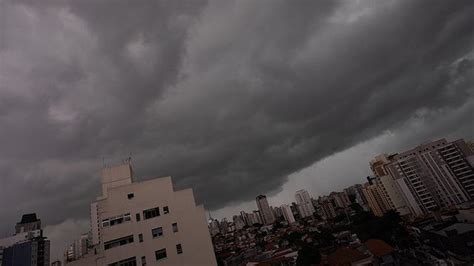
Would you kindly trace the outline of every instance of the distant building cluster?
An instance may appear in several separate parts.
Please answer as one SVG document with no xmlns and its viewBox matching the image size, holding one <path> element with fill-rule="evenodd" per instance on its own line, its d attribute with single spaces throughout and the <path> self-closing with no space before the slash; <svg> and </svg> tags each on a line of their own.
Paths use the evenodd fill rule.
<svg viewBox="0 0 474 266">
<path fill-rule="evenodd" d="M 256 209 L 248 212 L 244 211 L 219 221 L 210 216 L 207 222 L 204 207 L 195 203 L 192 189 L 174 190 L 171 177 L 158 178 L 136 182 L 130 160 L 113 167 L 105 166 L 101 172 L 101 194 L 90 206 L 90 231 L 79 236 L 64 251 L 64 258 L 50 263 L 50 242 L 43 234 L 40 219 L 33 213 L 23 215 L 12 236 L 0 239 L 0 266 L 60 266 L 64 265 L 79 266 L 106 265 L 110 266 L 161 265 L 399 265 L 451 265 L 474 263 L 474 143 L 460 140 L 450 142 L 443 139 L 419 145 L 402 153 L 377 155 L 369 164 L 373 174 L 364 184 L 355 184 L 344 189 L 314 198 L 304 188 L 295 192 L 294 202 L 271 207 L 265 194 L 255 197 Z"/>
<path fill-rule="evenodd" d="M 433 249 L 448 250 L 459 257 L 447 259 L 448 255 L 439 255 L 447 262 L 471 260 L 467 256 L 474 255 L 474 204 L 474 145 L 461 140 L 450 142 L 443 139 L 436 141 L 422 144 L 405 152 L 388 155 L 384 154 L 376 156 L 369 164 L 374 176 L 367 177 L 367 183 L 353 185 L 341 191 L 313 198 L 303 189 L 295 192 L 295 202 L 277 207 L 270 206 L 265 195 L 256 196 L 257 210 L 250 212 L 241 211 L 239 215 L 233 215 L 233 221 L 210 219 L 209 228 L 218 260 L 225 265 L 243 264 L 252 265 L 291 265 L 296 262 L 301 246 L 285 244 L 286 236 L 302 232 L 302 240 L 312 243 L 315 232 L 331 228 L 332 236 L 338 242 L 326 250 L 319 262 L 323 265 L 364 265 L 373 264 L 396 265 L 396 256 L 391 257 L 395 249 L 380 239 L 375 239 L 362 243 L 357 236 L 349 231 L 338 231 L 333 228 L 339 226 L 347 227 L 359 222 L 362 214 L 370 212 L 375 217 L 384 217 L 395 213 L 411 226 L 404 228 L 411 232 L 412 244 L 422 239 L 430 246 L 411 250 L 407 256 L 419 259 L 425 263 L 442 263 L 430 255 Z M 383 251 L 377 253 L 378 246 L 382 247 Z M 308 246 L 322 248 L 314 243 Z M 405 260 L 405 264 L 415 261 Z M 343 235 L 351 236 L 346 239 Z"/>
<path fill-rule="evenodd" d="M 369 182 L 365 184 L 363 190 L 371 209 L 375 215 L 380 216 L 388 210 L 395 210 L 412 220 L 418 217 L 423 216 L 444 208 L 450 208 L 474 199 L 474 153 L 464 140 L 458 140 L 450 143 L 442 139 L 437 141 L 423 144 L 402 153 L 390 155 L 383 154 L 375 157 L 370 163 L 371 168 L 375 176 L 369 178 Z"/>
</svg>

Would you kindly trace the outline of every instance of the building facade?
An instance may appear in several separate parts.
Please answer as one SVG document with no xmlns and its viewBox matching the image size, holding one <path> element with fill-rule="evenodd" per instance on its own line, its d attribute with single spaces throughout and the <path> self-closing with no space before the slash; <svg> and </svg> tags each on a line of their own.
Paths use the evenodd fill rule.
<svg viewBox="0 0 474 266">
<path fill-rule="evenodd" d="M 15 234 L 10 237 L 0 239 L 0 265 L 5 266 L 14 266 L 18 265 L 25 266 L 49 266 L 50 260 L 49 256 L 50 254 L 50 242 L 43 236 L 43 232 L 41 226 L 41 220 L 36 217 L 36 214 L 32 213 L 23 215 L 21 221 L 15 225 Z"/>
<path fill-rule="evenodd" d="M 419 216 L 446 207 L 452 207 L 473 199 L 474 195 L 474 172 L 473 163 L 474 153 L 462 139 L 451 142 L 442 139 L 436 141 L 425 143 L 407 151 L 389 156 L 385 155 L 379 155 L 369 164 L 376 177 L 375 182 L 376 187 L 386 200 L 378 205 L 385 205 L 385 209 L 395 209 L 403 215 Z"/>
<path fill-rule="evenodd" d="M 311 198 L 309 194 L 306 190 L 303 189 L 301 190 L 296 191 L 295 196 L 296 202 L 298 206 L 299 211 L 302 217 L 303 218 L 312 216 L 315 211 Z"/>
<path fill-rule="evenodd" d="M 390 209 L 388 201 L 384 194 L 382 193 L 381 189 L 377 184 L 372 181 L 372 178 L 369 177 L 369 182 L 365 184 L 364 185 L 363 189 L 363 193 L 367 200 L 369 207 L 375 216 L 382 216 L 386 211 Z"/>
<path fill-rule="evenodd" d="M 256 201 L 259 212 L 262 219 L 263 224 L 268 225 L 272 224 L 275 222 L 275 218 L 271 209 L 268 203 L 267 199 L 265 195 L 260 195 L 256 197 Z"/>
<path fill-rule="evenodd" d="M 295 218 L 294 217 L 290 206 L 286 204 L 282 204 L 284 205 L 281 205 L 281 209 L 285 220 L 288 224 L 292 224 L 296 222 Z"/>
<path fill-rule="evenodd" d="M 196 206 L 193 193 L 191 189 L 175 191 L 170 177 L 158 178 L 140 182 L 134 180 L 132 168 L 129 162 L 125 164 L 113 167 L 107 167 L 102 170 L 102 195 L 98 197 L 96 202 L 91 204 L 91 237 L 93 244 L 93 251 L 78 260 L 68 263 L 68 265 L 210 265 L 217 265 L 206 221 L 205 212 L 203 206 Z"/>
<path fill-rule="evenodd" d="M 89 241 L 90 237 L 89 234 L 84 234 L 80 236 L 80 238 L 75 240 L 67 249 L 64 255 L 65 259 L 65 261 L 73 261 L 79 259 L 87 254 L 90 246 Z"/>
<path fill-rule="evenodd" d="M 323 196 L 325 197 L 320 197 L 318 200 L 318 202 L 322 212 L 322 214 L 326 220 L 330 220 L 335 218 L 337 215 L 336 211 L 333 204 L 332 203 L 328 198 L 327 196 Z"/>
</svg>

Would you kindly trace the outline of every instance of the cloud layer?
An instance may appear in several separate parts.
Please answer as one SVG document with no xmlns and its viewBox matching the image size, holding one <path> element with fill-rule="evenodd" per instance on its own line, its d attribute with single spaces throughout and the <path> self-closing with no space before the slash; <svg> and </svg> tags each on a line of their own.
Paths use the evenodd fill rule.
<svg viewBox="0 0 474 266">
<path fill-rule="evenodd" d="M 139 1 L 133 4 L 127 1 L 81 1 L 40 3 L 3 0 L 0 4 L 0 215 L 0 233 L 7 234 L 23 212 L 36 211 L 47 224 L 55 224 L 70 219 L 87 217 L 88 204 L 98 193 L 98 174 L 104 156 L 108 162 L 133 155 L 135 168 L 140 178 L 172 175 L 177 188 L 193 187 L 198 200 L 213 209 L 248 200 L 260 193 L 279 191 L 290 175 L 324 158 L 391 131 L 401 130 L 413 119 L 443 117 L 442 123 L 425 124 L 425 132 L 457 132 L 456 136 L 473 138 L 474 130 L 469 124 L 474 112 L 474 3 L 470 1 L 267 1 Z"/>
</svg>

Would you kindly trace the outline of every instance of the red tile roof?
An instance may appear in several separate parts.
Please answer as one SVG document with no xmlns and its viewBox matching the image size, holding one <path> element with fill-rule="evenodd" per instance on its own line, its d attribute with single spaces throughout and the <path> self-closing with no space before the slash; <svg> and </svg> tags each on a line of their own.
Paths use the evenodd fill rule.
<svg viewBox="0 0 474 266">
<path fill-rule="evenodd" d="M 389 254 L 393 252 L 395 249 L 391 246 L 382 240 L 378 239 L 368 239 L 364 244 L 371 253 L 376 257 L 381 257 Z"/>
<path fill-rule="evenodd" d="M 339 248 L 334 252 L 327 256 L 326 260 L 329 265 L 336 265 L 340 266 L 345 265 L 350 265 L 354 262 L 356 262 L 367 258 L 370 257 L 357 250 L 349 247 L 342 247 L 340 248 Z"/>
</svg>

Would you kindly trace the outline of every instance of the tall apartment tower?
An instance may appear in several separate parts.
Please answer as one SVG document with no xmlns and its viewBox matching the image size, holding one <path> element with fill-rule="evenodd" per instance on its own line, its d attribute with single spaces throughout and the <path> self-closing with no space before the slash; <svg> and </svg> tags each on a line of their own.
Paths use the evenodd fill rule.
<svg viewBox="0 0 474 266">
<path fill-rule="evenodd" d="M 73 261 L 79 259 L 87 254 L 88 253 L 90 244 L 89 245 L 90 238 L 89 234 L 85 233 L 87 234 L 82 234 L 79 239 L 74 240 L 73 243 L 69 246 L 64 254 L 64 257 L 65 261 Z"/>
<path fill-rule="evenodd" d="M 292 224 L 296 222 L 295 218 L 294 217 L 290 206 L 286 204 L 282 204 L 281 207 L 282 212 L 285 219 L 288 224 Z"/>
<path fill-rule="evenodd" d="M 256 197 L 256 202 L 262 219 L 264 224 L 267 225 L 272 224 L 275 222 L 275 218 L 271 209 L 268 203 L 267 199 L 265 195 L 260 195 Z"/>
<path fill-rule="evenodd" d="M 404 206 L 408 210 L 415 216 L 428 213 L 439 208 L 453 206 L 469 200 L 474 199 L 474 153 L 463 140 L 458 140 L 451 142 L 443 139 L 423 144 L 402 153 L 389 156 L 382 161 L 380 155 L 371 163 L 371 167 L 375 174 L 381 179 L 393 185 L 393 190 L 389 197 L 397 210 Z M 391 185 L 384 185 L 385 188 Z"/>
<path fill-rule="evenodd" d="M 68 265 L 178 265 L 217 265 L 206 221 L 205 211 L 202 205 L 196 206 L 192 189 L 175 191 L 170 177 L 159 178 L 138 182 L 134 180 L 132 167 L 128 162 L 120 166 L 102 168 L 102 195 L 98 197 L 96 202 L 91 204 L 91 239 L 94 250 L 78 260 L 68 263 Z"/>
<path fill-rule="evenodd" d="M 21 221 L 15 225 L 15 235 L 6 238 L 0 239 L 0 265 L 5 266 L 14 266 L 18 265 L 25 266 L 49 266 L 50 258 L 49 259 L 50 251 L 50 241 L 45 238 L 41 227 L 41 220 L 37 218 L 35 213 L 23 215 Z"/>
<path fill-rule="evenodd" d="M 389 156 L 385 154 L 377 155 L 370 163 L 370 166 L 375 176 L 375 182 L 376 184 L 386 200 L 386 205 L 387 209 L 393 209 L 400 213 L 401 216 L 415 217 L 421 215 L 423 212 L 417 206 L 410 203 L 413 199 L 411 193 L 405 194 L 401 188 L 405 188 L 405 184 L 403 184 L 401 179 L 395 179 L 388 171 L 386 167 L 393 159 L 396 155 Z"/>
<path fill-rule="evenodd" d="M 365 197 L 370 208 L 375 216 L 383 216 L 383 215 L 386 211 L 390 209 L 388 201 L 384 194 L 382 193 L 381 189 L 377 184 L 373 182 L 371 178 L 368 178 L 369 182 L 363 185 L 363 193 Z"/>
<path fill-rule="evenodd" d="M 303 189 L 301 190 L 296 191 L 295 197 L 297 202 L 298 208 L 300 213 L 303 218 L 306 217 L 312 216 L 315 211 L 314 207 L 312 203 L 311 198 L 309 194 L 306 190 Z"/>
<path fill-rule="evenodd" d="M 324 219 L 332 219 L 336 217 L 337 215 L 334 206 L 327 196 L 323 196 L 325 197 L 319 197 L 318 202 L 319 205 L 322 211 L 322 215 L 326 218 Z"/>
</svg>

